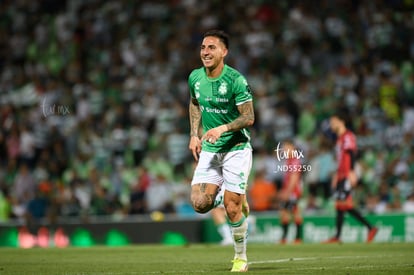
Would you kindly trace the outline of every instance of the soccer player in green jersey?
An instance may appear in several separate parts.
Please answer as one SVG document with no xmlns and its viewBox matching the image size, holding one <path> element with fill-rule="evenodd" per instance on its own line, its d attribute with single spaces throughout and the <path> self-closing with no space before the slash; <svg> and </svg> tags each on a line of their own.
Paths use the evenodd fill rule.
<svg viewBox="0 0 414 275">
<path fill-rule="evenodd" d="M 248 129 L 254 122 L 254 112 L 251 91 L 245 77 L 233 68 L 225 64 L 224 60 L 228 53 L 229 39 L 227 34 L 220 30 L 212 30 L 205 33 L 201 46 L 200 55 L 203 66 L 192 71 L 188 79 L 188 83 L 191 97 L 189 105 L 189 113 L 191 132 L 189 147 L 197 163 L 191 186 L 191 199 L 193 207 L 198 213 L 205 213 L 216 206 L 215 202 L 217 194 L 224 189 L 224 195 L 223 202 L 232 231 L 235 254 L 231 272 L 244 272 L 248 269 L 246 252 L 248 223 L 247 225 L 248 206 L 246 198 L 246 189 L 252 162 L 252 149 L 250 143 L 250 133 Z M 199 133 L 200 123 L 204 131 Z"/>
</svg>

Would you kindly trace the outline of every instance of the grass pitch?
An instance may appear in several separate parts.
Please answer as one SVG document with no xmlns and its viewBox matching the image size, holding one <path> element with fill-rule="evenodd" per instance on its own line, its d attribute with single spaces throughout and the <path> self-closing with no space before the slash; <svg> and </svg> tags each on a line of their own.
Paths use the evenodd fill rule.
<svg viewBox="0 0 414 275">
<path fill-rule="evenodd" d="M 11 274 L 72 275 L 82 275 L 101 274 L 105 275 L 138 274 L 229 274 L 233 252 L 233 248 L 216 245 L 207 245 L 198 244 L 185 246 L 139 245 L 120 247 L 97 246 L 86 248 L 36 248 L 32 249 L 0 248 L 0 274 L 5 275 Z M 346 275 L 361 274 L 414 274 L 414 243 L 392 243 L 348 244 L 328 244 L 279 245 L 271 244 L 249 244 L 248 248 L 249 264 L 249 274 L 342 274 Z"/>
</svg>

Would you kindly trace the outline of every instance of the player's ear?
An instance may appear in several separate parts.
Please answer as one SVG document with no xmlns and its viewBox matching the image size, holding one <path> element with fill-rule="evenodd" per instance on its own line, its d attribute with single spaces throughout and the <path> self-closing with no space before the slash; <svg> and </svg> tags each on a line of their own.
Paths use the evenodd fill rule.
<svg viewBox="0 0 414 275">
<path fill-rule="evenodd" d="M 223 48 L 223 57 L 226 57 L 228 53 L 228 49 L 224 47 Z"/>
</svg>

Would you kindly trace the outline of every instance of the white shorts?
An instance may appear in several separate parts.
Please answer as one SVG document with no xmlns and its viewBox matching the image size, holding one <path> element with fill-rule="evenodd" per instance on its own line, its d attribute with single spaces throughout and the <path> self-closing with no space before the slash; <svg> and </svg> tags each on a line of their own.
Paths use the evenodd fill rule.
<svg viewBox="0 0 414 275">
<path fill-rule="evenodd" d="M 191 184 L 208 183 L 217 185 L 221 188 L 239 194 L 245 194 L 246 192 L 248 180 L 252 164 L 252 151 L 249 147 L 245 149 L 233 151 L 225 153 L 216 153 L 201 151 L 196 169 L 195 168 L 193 179 Z M 224 183 L 224 188 L 221 187 Z"/>
</svg>

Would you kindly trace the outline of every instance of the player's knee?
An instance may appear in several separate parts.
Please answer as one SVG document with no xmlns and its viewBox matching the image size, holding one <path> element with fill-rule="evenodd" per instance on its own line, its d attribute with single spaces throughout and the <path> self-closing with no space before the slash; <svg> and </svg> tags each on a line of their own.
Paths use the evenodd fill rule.
<svg viewBox="0 0 414 275">
<path fill-rule="evenodd" d="M 281 210 L 280 216 L 280 220 L 282 224 L 289 224 L 291 220 L 290 215 L 288 214 L 286 210 Z"/>
<path fill-rule="evenodd" d="M 227 215 L 229 219 L 229 220 L 233 220 L 241 211 L 242 210 L 241 205 L 239 205 L 231 202 L 225 205 Z"/>
<path fill-rule="evenodd" d="M 335 206 L 336 210 L 345 211 L 347 211 L 353 208 L 353 206 L 352 202 L 346 201 L 337 201 Z"/>
<path fill-rule="evenodd" d="M 213 207 L 213 203 L 208 201 L 204 199 L 199 197 L 195 198 L 193 196 L 192 203 L 193 209 L 198 213 L 206 213 L 212 209 Z"/>
<path fill-rule="evenodd" d="M 299 225 L 303 223 L 303 218 L 300 216 L 296 216 L 295 219 L 295 224 Z"/>
</svg>

